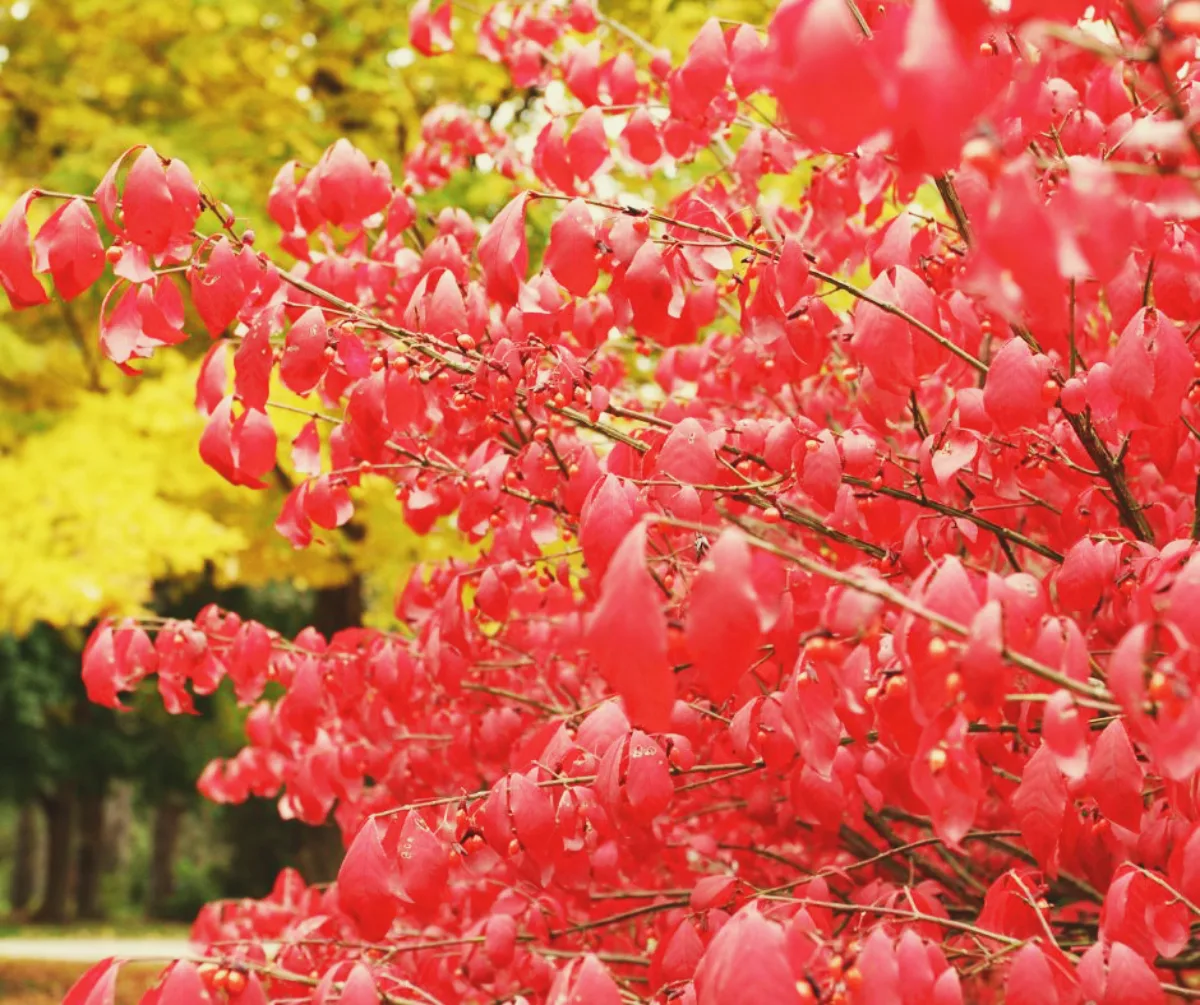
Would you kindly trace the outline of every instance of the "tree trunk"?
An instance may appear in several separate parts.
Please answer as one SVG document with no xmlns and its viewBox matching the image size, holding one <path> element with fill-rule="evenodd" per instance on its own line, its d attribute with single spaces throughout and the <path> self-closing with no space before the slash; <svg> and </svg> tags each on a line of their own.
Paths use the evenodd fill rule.
<svg viewBox="0 0 1200 1005">
<path fill-rule="evenodd" d="M 87 793 L 80 798 L 79 841 L 77 860 L 76 889 L 76 917 L 83 919 L 95 919 L 101 916 L 99 896 L 103 854 L 105 794 L 103 789 L 93 793 Z"/>
<path fill-rule="evenodd" d="M 10 886 L 10 902 L 12 911 L 17 914 L 22 914 L 28 909 L 35 892 L 35 876 L 37 852 L 37 827 L 36 808 L 34 804 L 26 803 L 20 809 L 17 825 L 13 867 Z"/>
<path fill-rule="evenodd" d="M 355 573 L 346 584 L 316 590 L 312 624 L 317 630 L 328 638 L 344 629 L 360 627 L 362 623 L 363 611 L 362 584 L 361 577 Z"/>
<path fill-rule="evenodd" d="M 163 917 L 168 910 L 170 900 L 174 892 L 174 868 L 178 842 L 185 806 L 181 799 L 173 794 L 167 794 L 156 808 L 154 818 L 149 879 L 148 912 L 151 917 Z"/>
<path fill-rule="evenodd" d="M 134 814 L 133 805 L 134 786 L 126 781 L 117 781 L 111 788 L 109 797 L 106 802 L 102 848 L 101 870 L 105 873 L 112 873 L 126 869 L 130 863 L 131 841 Z"/>
<path fill-rule="evenodd" d="M 64 782 L 56 792 L 43 798 L 43 807 L 46 818 L 46 852 L 42 902 L 34 920 L 40 923 L 61 924 L 67 920 L 69 898 L 71 889 L 71 843 L 76 799 L 73 784 Z"/>
</svg>

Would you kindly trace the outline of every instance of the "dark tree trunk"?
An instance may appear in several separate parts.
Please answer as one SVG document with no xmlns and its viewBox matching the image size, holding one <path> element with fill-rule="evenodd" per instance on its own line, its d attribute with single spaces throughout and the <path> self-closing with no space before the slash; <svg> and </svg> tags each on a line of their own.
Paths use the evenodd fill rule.
<svg viewBox="0 0 1200 1005">
<path fill-rule="evenodd" d="M 55 793 L 42 799 L 46 820 L 46 852 L 42 902 L 34 920 L 41 923 L 61 924 L 67 920 L 72 871 L 71 846 L 76 799 L 73 785 L 65 782 Z"/>
<path fill-rule="evenodd" d="M 175 875 L 174 869 L 180 831 L 185 808 L 183 801 L 176 794 L 167 794 L 155 810 L 153 829 L 149 879 L 148 912 L 151 917 L 163 917 L 168 913 L 170 900 L 174 893 Z"/>
<path fill-rule="evenodd" d="M 328 638 L 342 629 L 361 627 L 363 614 L 362 582 L 358 575 L 354 575 L 347 583 L 339 586 L 316 590 L 313 617 L 313 626 Z"/>
<path fill-rule="evenodd" d="M 23 914 L 29 907 L 34 895 L 36 883 L 35 878 L 37 851 L 37 827 L 36 808 L 34 804 L 28 803 L 21 807 L 18 817 L 12 874 L 10 885 L 10 902 L 12 911 L 17 914 Z"/>
<path fill-rule="evenodd" d="M 105 791 L 84 794 L 80 799 L 79 840 L 77 859 L 76 890 L 76 917 L 83 919 L 95 919 L 101 916 L 99 895 L 103 863 L 105 807 Z"/>
<path fill-rule="evenodd" d="M 133 786 L 125 781 L 118 781 L 112 787 L 105 806 L 101 867 L 103 873 L 110 874 L 127 868 L 130 860 L 130 836 L 133 824 Z"/>
</svg>

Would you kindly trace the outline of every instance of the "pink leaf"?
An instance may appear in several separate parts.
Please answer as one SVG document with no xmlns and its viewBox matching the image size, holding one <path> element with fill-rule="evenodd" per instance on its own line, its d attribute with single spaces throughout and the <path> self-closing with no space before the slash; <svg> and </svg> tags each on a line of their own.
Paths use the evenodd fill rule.
<svg viewBox="0 0 1200 1005">
<path fill-rule="evenodd" d="M 76 197 L 65 203 L 43 225 L 34 241 L 38 272 L 49 271 L 59 294 L 66 300 L 73 299 L 93 284 L 103 273 L 105 265 L 105 251 L 94 219 L 85 201 Z"/>
<path fill-rule="evenodd" d="M 675 681 L 667 660 L 667 625 L 662 609 L 662 595 L 645 566 L 646 527 L 638 523 L 625 536 L 604 576 L 599 601 L 587 622 L 587 645 L 605 678 L 626 703 L 630 719 L 652 731 L 661 731 L 668 727 L 675 696 Z"/>
<path fill-rule="evenodd" d="M 1135 832 L 1139 830 L 1143 813 L 1142 782 L 1143 772 L 1121 720 L 1114 720 L 1101 733 L 1093 749 L 1087 773 L 1088 792 L 1094 797 L 1101 812 L 1115 824 Z"/>
<path fill-rule="evenodd" d="M 750 549 L 743 534 L 734 528 L 724 532 L 706 556 L 693 583 L 686 626 L 688 648 L 709 698 L 719 705 L 729 697 L 757 654 L 761 632 L 757 599 L 752 585 Z"/>
<path fill-rule="evenodd" d="M 478 258 L 484 273 L 488 294 L 503 303 L 509 305 L 515 304 L 528 268 L 528 251 L 525 226 L 525 214 L 529 196 L 527 192 L 522 192 L 497 215 L 488 228 L 478 246 Z"/>
<path fill-rule="evenodd" d="M 377 824 L 369 819 L 353 840 L 338 871 L 337 882 L 338 905 L 353 919 L 363 939 L 373 942 L 379 941 L 386 937 L 397 911 L 397 904 L 392 885 L 393 875 L 388 859 L 381 842 Z"/>
<path fill-rule="evenodd" d="M 29 205 L 36 196 L 35 191 L 29 191 L 20 197 L 0 225 L 0 283 L 3 287 L 13 308 L 17 310 L 47 302 L 49 297 L 34 273 L 30 244 L 30 235 L 26 215 Z"/>
</svg>

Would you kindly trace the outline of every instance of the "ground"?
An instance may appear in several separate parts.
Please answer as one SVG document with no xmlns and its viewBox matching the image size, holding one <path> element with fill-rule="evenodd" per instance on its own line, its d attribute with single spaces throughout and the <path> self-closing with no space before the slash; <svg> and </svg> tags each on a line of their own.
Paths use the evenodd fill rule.
<svg viewBox="0 0 1200 1005">
<path fill-rule="evenodd" d="M 58 1005 L 71 985 L 92 963 L 110 956 L 129 958 L 154 958 L 156 962 L 133 962 L 121 968 L 117 989 L 116 1005 L 135 1005 L 160 973 L 165 959 L 188 952 L 186 928 L 169 926 L 133 930 L 91 925 L 56 928 L 13 927 L 0 929 L 0 1002 L 4 1005 Z"/>
<path fill-rule="evenodd" d="M 87 969 L 88 963 L 0 959 L 0 1001 L 7 1005 L 58 1005 L 75 980 Z M 122 967 L 118 978 L 116 1005 L 135 1005 L 154 982 L 161 970 L 161 964 L 133 963 Z"/>
</svg>

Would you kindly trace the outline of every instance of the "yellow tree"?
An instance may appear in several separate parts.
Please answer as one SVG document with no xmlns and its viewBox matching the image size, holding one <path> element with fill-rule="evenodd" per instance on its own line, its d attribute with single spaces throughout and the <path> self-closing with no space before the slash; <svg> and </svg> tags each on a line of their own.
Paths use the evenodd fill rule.
<svg viewBox="0 0 1200 1005">
<path fill-rule="evenodd" d="M 86 189 L 125 148 L 144 142 L 186 162 L 215 198 L 239 209 L 262 206 L 274 170 L 288 158 L 310 163 L 343 135 L 370 155 L 397 162 L 418 140 L 422 114 L 437 101 L 468 102 L 499 114 L 498 124 L 519 122 L 526 98 L 481 59 L 416 59 L 409 43 L 404 7 L 367 0 L 197 0 L 188 4 L 148 4 L 135 0 L 19 0 L 0 7 L 0 195 L 10 200 L 34 184 L 69 191 Z M 99 303 L 91 294 L 49 312 L 0 316 L 0 492 L 8 505 L 0 529 L 0 632 L 23 634 L 39 623 L 68 630 L 110 613 L 137 613 L 151 603 L 157 584 L 206 578 L 219 585 L 257 585 L 280 579 L 318 592 L 327 614 L 314 619 L 326 631 L 356 620 L 387 621 L 394 589 L 406 566 L 438 546 L 400 530 L 390 495 L 367 487 L 351 532 L 328 534 L 325 546 L 296 556 L 272 528 L 281 500 L 279 486 L 260 494 L 256 507 L 202 466 L 195 448 L 202 419 L 186 405 L 202 345 L 197 339 L 190 362 L 160 365 L 136 380 L 100 363 L 93 336 Z M 709 14 L 709 6 L 668 0 L 623 0 L 608 11 L 643 41 L 646 57 L 657 47 L 677 48 Z M 474 172 L 419 203 L 427 214 L 449 203 L 488 217 L 506 200 L 509 185 L 501 176 Z M 723 3 L 721 14 L 740 19 L 761 17 L 759 4 Z M 475 15 L 464 12 L 455 32 L 469 53 Z M 274 228 L 253 217 L 263 246 L 271 246 Z"/>
<path fill-rule="evenodd" d="M 268 0 L 200 0 L 196 3 L 149 5 L 131 0 L 34 0 L 0 6 L 0 195 L 11 198 L 34 184 L 72 189 L 95 179 L 127 147 L 145 141 L 188 162 L 216 197 L 236 207 L 262 206 L 274 169 L 288 157 L 311 163 L 335 138 L 345 134 L 374 155 L 396 158 L 417 138 L 421 115 L 436 95 L 455 90 L 473 101 L 503 101 L 497 77 L 480 64 L 414 64 L 403 12 L 368 2 L 311 2 L 289 6 Z M 187 404 L 198 356 L 134 380 L 99 362 L 94 336 L 100 301 L 89 294 L 46 315 L 0 315 L 0 490 L 7 506 L 0 528 L 0 631 L 23 635 L 40 622 L 54 627 L 67 645 L 81 637 L 71 631 L 107 613 L 146 610 L 160 584 L 208 578 L 218 585 L 254 585 L 280 578 L 316 592 L 327 612 L 324 628 L 336 628 L 357 618 L 365 595 L 368 619 L 387 619 L 393 590 L 405 567 L 437 546 L 403 533 L 371 534 L 371 524 L 395 502 L 369 490 L 355 534 L 329 534 L 326 547 L 297 560 L 272 527 L 282 497 L 278 489 L 261 493 L 255 507 L 206 469 L 195 451 L 201 419 Z M 73 802 L 94 821 L 101 793 L 71 793 L 52 772 L 41 787 L 53 831 L 47 875 L 65 876 Z M 58 884 L 47 916 L 63 915 L 65 886 Z M 366 539 L 372 539 L 370 563 L 363 561 Z M 273 229 L 258 221 L 266 245 Z"/>
</svg>

